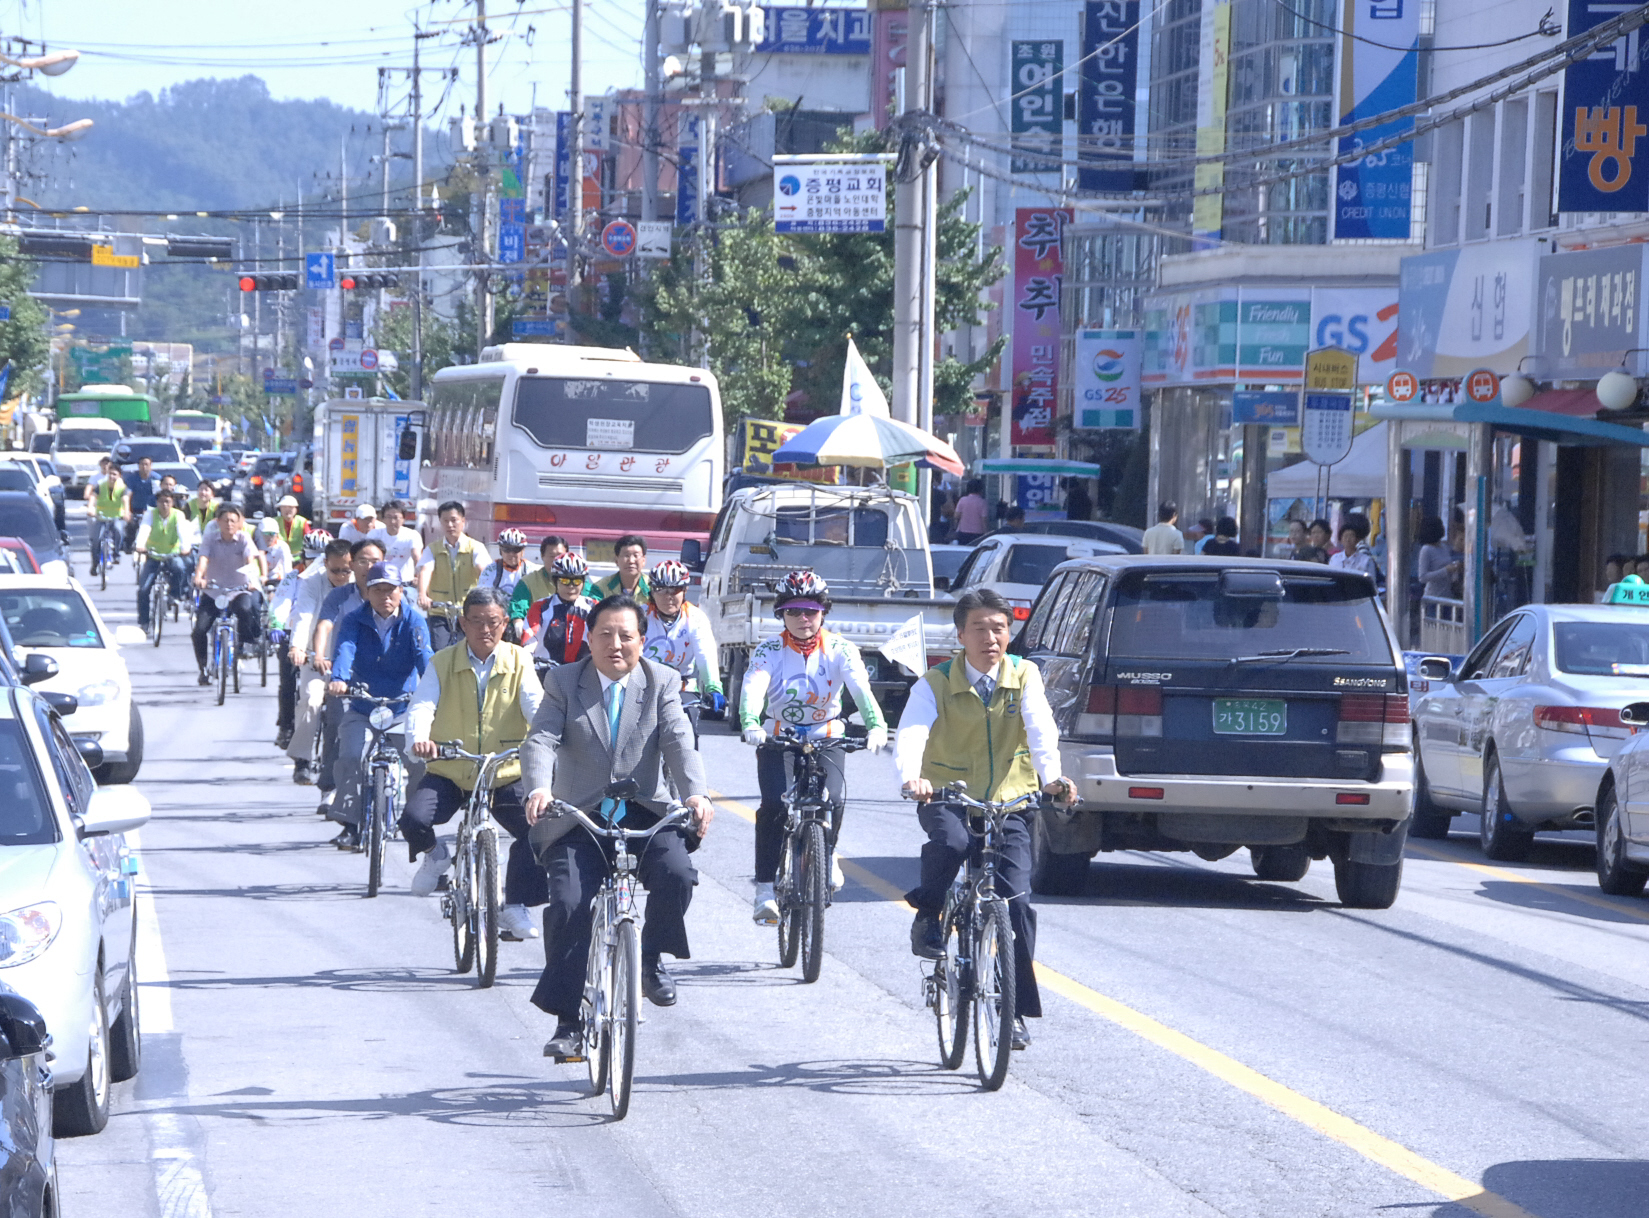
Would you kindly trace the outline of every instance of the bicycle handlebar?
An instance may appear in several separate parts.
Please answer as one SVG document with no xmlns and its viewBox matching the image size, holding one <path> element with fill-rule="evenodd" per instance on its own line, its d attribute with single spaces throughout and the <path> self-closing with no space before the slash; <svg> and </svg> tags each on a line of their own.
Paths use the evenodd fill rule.
<svg viewBox="0 0 1649 1218">
<path fill-rule="evenodd" d="M 801 737 L 791 730 L 784 730 L 773 735 L 768 743 L 781 747 L 787 752 L 801 753 L 826 748 L 838 749 L 844 752 L 860 751 L 868 747 L 868 740 L 860 737 L 841 736 Z"/>
<path fill-rule="evenodd" d="M 359 684 L 352 684 L 347 687 L 345 696 L 354 700 L 363 701 L 375 706 L 394 706 L 410 702 L 411 694 L 404 694 L 387 697 L 378 697 L 371 694 L 367 686 Z"/>
<path fill-rule="evenodd" d="M 615 840 L 622 839 L 626 841 L 649 839 L 664 827 L 679 823 L 689 816 L 691 810 L 683 805 L 678 805 L 669 813 L 652 826 L 643 830 L 629 830 L 614 826 L 602 826 L 582 810 L 561 800 L 552 800 L 551 805 L 560 813 L 573 816 L 593 835 Z"/>
</svg>

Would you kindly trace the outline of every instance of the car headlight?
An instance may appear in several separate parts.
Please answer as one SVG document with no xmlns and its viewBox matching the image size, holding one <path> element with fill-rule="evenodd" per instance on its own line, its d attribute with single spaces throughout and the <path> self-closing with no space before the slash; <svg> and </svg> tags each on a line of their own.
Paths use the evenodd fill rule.
<svg viewBox="0 0 1649 1218">
<path fill-rule="evenodd" d="M 111 680 L 106 680 L 89 684 L 80 688 L 75 694 L 80 706 L 96 706 L 110 703 L 118 699 L 121 688 L 118 682 Z"/>
<path fill-rule="evenodd" d="M 61 912 L 55 902 L 45 901 L 0 915 L 0 968 L 17 966 L 34 959 L 47 949 L 54 940 L 62 924 Z"/>
<path fill-rule="evenodd" d="M 371 727 L 381 731 L 391 726 L 396 716 L 392 707 L 375 707 L 368 718 Z"/>
</svg>

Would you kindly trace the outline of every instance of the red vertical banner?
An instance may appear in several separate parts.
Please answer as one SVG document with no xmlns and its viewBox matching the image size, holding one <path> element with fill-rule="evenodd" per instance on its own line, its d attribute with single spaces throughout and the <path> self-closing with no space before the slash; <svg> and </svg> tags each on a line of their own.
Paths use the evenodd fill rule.
<svg viewBox="0 0 1649 1218">
<path fill-rule="evenodd" d="M 1017 208 L 1014 230 L 1014 267 L 1012 309 L 1012 422 L 1010 443 L 1016 448 L 1051 448 L 1055 445 L 1054 418 L 1057 399 L 1061 329 L 1060 304 L 1063 270 L 1061 240 L 1064 226 L 1072 221 L 1072 208 Z"/>
<path fill-rule="evenodd" d="M 899 73 L 905 66 L 909 24 L 909 15 L 902 0 L 876 6 L 872 36 L 870 104 L 872 121 L 877 130 L 886 129 L 896 104 Z"/>
</svg>

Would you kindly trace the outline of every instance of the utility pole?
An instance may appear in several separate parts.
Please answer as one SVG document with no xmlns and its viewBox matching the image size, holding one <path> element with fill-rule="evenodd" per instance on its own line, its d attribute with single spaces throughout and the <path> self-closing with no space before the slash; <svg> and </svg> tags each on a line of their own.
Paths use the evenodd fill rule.
<svg viewBox="0 0 1649 1218">
<path fill-rule="evenodd" d="M 481 266 L 492 262 L 491 224 L 493 208 L 493 173 L 491 145 L 487 138 L 486 48 L 488 40 L 485 0 L 476 0 L 477 12 L 475 35 L 477 58 L 477 95 L 475 115 L 476 133 L 476 162 L 480 184 L 481 203 L 475 230 L 479 239 L 474 261 Z M 476 361 L 491 338 L 494 322 L 493 303 L 487 269 L 477 271 L 476 288 L 477 340 Z"/>
<path fill-rule="evenodd" d="M 931 165 L 897 185 L 895 200 L 895 309 L 893 343 L 892 412 L 896 419 L 918 425 L 931 424 L 932 368 L 933 199 L 934 173 Z M 930 0 L 913 0 L 907 54 L 905 116 L 911 117 L 931 110 L 932 10 Z"/>
<path fill-rule="evenodd" d="M 409 382 L 410 397 L 414 400 L 422 400 L 422 344 L 423 246 L 423 154 L 420 53 L 422 39 L 427 36 L 415 27 L 411 99 L 413 135 L 413 214 L 411 238 L 416 250 L 419 269 L 412 287 L 412 365 Z"/>
<path fill-rule="evenodd" d="M 657 0 L 647 0 L 644 22 L 644 123 L 642 136 L 643 154 L 643 178 L 642 219 L 649 222 L 658 219 L 660 72 L 660 17 Z"/>
<path fill-rule="evenodd" d="M 567 272 L 568 322 L 563 337 L 569 345 L 575 341 L 571 320 L 577 310 L 581 284 L 580 258 L 583 242 L 583 145 L 582 116 L 583 102 L 581 65 L 582 55 L 582 0 L 571 0 L 571 40 L 569 150 L 569 203 L 567 211 Z"/>
</svg>

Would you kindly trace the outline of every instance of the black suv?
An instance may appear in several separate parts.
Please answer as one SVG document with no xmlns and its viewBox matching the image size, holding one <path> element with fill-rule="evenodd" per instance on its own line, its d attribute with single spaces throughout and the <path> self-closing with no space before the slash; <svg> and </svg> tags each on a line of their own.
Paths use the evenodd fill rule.
<svg viewBox="0 0 1649 1218">
<path fill-rule="evenodd" d="M 1075 812 L 1043 812 L 1035 839 L 1034 888 L 1041 893 L 1080 893 L 1096 851 L 1190 851 L 1214 861 L 1247 846 L 1259 878 L 1291 882 L 1303 878 L 1313 859 L 1332 859 L 1339 897 L 1346 906 L 1386 908 L 1396 899 L 1413 798 L 1413 770 L 1405 668 L 1371 582 L 1361 574 L 1292 561 L 1113 555 L 1067 561 L 1053 571 L 1012 650 L 1039 664 L 1059 723 L 1063 769 L 1078 785 L 1081 801 Z"/>
</svg>

